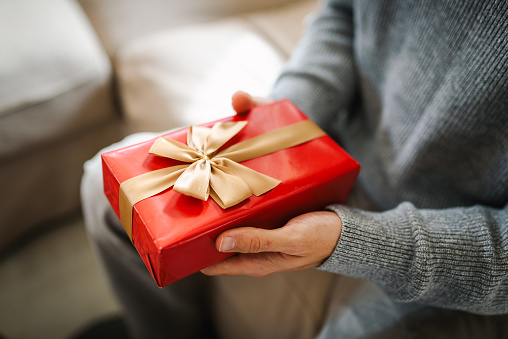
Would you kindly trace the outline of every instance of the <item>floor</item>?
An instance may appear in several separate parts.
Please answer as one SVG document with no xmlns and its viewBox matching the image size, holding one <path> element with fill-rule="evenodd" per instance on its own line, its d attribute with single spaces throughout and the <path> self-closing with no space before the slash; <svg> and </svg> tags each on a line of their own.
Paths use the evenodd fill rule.
<svg viewBox="0 0 508 339">
<path fill-rule="evenodd" d="M 12 339 L 39 338 L 68 339 L 88 325 L 119 313 L 119 308 L 109 290 L 98 263 L 89 245 L 81 216 L 76 214 L 60 222 L 5 257 L 0 258 L 0 338 Z"/>
</svg>

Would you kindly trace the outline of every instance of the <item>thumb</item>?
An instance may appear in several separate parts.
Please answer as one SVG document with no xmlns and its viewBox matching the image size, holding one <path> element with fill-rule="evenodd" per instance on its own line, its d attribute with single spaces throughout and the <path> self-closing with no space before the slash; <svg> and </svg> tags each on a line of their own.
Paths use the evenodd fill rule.
<svg viewBox="0 0 508 339">
<path fill-rule="evenodd" d="M 269 230 L 251 227 L 242 227 L 226 231 L 219 236 L 216 241 L 216 247 L 219 252 L 257 253 L 264 252 L 283 252 L 287 246 L 287 237 L 281 235 L 281 229 Z"/>
</svg>

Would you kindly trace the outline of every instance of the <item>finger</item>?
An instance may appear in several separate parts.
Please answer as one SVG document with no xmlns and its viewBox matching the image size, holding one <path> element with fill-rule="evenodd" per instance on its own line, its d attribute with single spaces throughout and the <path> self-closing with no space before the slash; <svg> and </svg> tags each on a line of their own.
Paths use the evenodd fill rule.
<svg viewBox="0 0 508 339">
<path fill-rule="evenodd" d="M 268 104 L 274 102 L 274 100 L 270 98 L 254 97 L 247 93 L 243 91 L 238 91 L 233 94 L 232 99 L 232 105 L 234 110 L 239 114 L 247 113 L 251 109 L 255 107 Z"/>
<path fill-rule="evenodd" d="M 245 254 L 241 253 L 201 270 L 202 273 L 208 275 L 245 275 L 259 277 L 266 276 L 277 272 L 297 270 L 307 268 L 313 266 L 302 263 L 302 258 L 294 257 L 281 253 L 269 252 L 271 253 Z"/>
<path fill-rule="evenodd" d="M 266 255 L 272 253 L 263 253 L 259 254 L 239 254 L 217 263 L 201 270 L 202 273 L 208 275 L 244 275 L 260 277 L 265 276 L 278 271 L 278 267 L 274 267 L 274 262 L 265 260 Z"/>
<path fill-rule="evenodd" d="M 254 103 L 253 104 L 253 99 L 251 95 L 245 92 L 241 91 L 238 91 L 233 94 L 232 99 L 232 105 L 234 110 L 239 114 L 248 112 L 252 107 Z"/>
<path fill-rule="evenodd" d="M 216 248 L 221 252 L 255 253 L 268 252 L 284 252 L 286 253 L 291 251 L 291 235 L 282 228 L 273 230 L 269 230 L 251 227 L 241 227 L 226 231 L 219 236 L 216 241 Z"/>
</svg>

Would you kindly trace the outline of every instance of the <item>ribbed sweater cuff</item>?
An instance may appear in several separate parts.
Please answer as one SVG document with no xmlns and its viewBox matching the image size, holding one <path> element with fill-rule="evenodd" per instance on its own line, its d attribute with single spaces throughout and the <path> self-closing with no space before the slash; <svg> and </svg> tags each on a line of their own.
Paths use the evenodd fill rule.
<svg viewBox="0 0 508 339">
<path fill-rule="evenodd" d="M 327 208 L 337 213 L 342 220 L 343 225 L 341 237 L 332 255 L 318 268 L 325 271 L 341 274 L 380 283 L 384 285 L 388 283 L 396 289 L 397 281 L 404 284 L 408 279 L 401 279 L 410 269 L 413 252 L 414 242 L 412 241 L 410 227 L 404 227 L 408 220 L 397 209 L 382 213 L 371 213 L 340 205 L 332 205 Z"/>
</svg>

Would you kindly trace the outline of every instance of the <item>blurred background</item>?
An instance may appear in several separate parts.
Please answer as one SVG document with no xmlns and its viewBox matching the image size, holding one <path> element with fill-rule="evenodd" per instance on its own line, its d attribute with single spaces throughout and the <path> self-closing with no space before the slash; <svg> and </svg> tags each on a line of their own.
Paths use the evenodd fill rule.
<svg viewBox="0 0 508 339">
<path fill-rule="evenodd" d="M 234 114 L 230 106 L 230 96 L 239 89 L 261 97 L 267 94 L 302 33 L 306 18 L 318 6 L 316 0 L 0 0 L 0 338 L 70 338 L 92 324 L 121 314 L 119 307 L 88 242 L 80 211 L 79 188 L 84 162 L 106 146 L 136 131 L 160 131 L 209 121 Z"/>
</svg>

